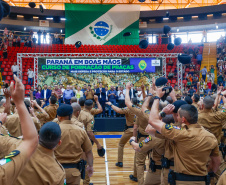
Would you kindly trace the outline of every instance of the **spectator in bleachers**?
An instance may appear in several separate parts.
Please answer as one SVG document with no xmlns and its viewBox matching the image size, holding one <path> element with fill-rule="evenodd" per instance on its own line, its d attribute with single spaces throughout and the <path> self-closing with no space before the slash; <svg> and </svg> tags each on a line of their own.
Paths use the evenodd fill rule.
<svg viewBox="0 0 226 185">
<path fill-rule="evenodd" d="M 24 46 L 27 47 L 28 45 L 28 41 L 27 37 L 25 37 L 24 42 Z"/>
<path fill-rule="evenodd" d="M 32 43 L 34 48 L 36 45 L 37 40 L 36 37 L 33 37 L 32 39 L 31 46 L 32 48 Z"/>
<path fill-rule="evenodd" d="M 197 88 L 198 79 L 197 78 L 193 78 L 192 85 L 196 90 Z"/>
<path fill-rule="evenodd" d="M 54 44 L 58 44 L 58 40 L 59 34 L 56 32 L 54 35 Z"/>
<path fill-rule="evenodd" d="M 215 72 L 214 74 L 215 68 L 213 65 L 211 65 L 210 70 L 211 75 L 213 83 L 215 78 Z"/>
<path fill-rule="evenodd" d="M 170 61 L 169 59 L 168 65 L 173 66 L 173 62 L 171 58 L 170 57 Z"/>
<path fill-rule="evenodd" d="M 13 47 L 17 47 L 15 46 L 17 45 L 15 35 L 13 38 Z"/>
<path fill-rule="evenodd" d="M 182 94 L 181 90 L 179 90 L 177 85 L 175 85 L 174 89 L 177 100 L 180 100 L 182 96 Z"/>
<path fill-rule="evenodd" d="M 204 95 L 206 96 L 210 95 L 211 91 L 211 88 L 210 90 L 206 84 L 206 87 L 204 91 Z"/>
<path fill-rule="evenodd" d="M 32 37 L 33 39 L 33 31 L 31 29 L 29 33 L 31 39 Z"/>
<path fill-rule="evenodd" d="M 194 88 L 194 86 L 190 86 L 192 87 L 188 90 L 188 94 L 191 98 L 193 95 L 196 91 Z"/>
<path fill-rule="evenodd" d="M 200 66 L 203 58 L 201 53 L 200 50 L 197 56 L 196 55 L 197 62 Z"/>
<path fill-rule="evenodd" d="M 12 47 L 13 43 L 13 37 L 9 36 L 11 37 L 8 37 L 8 46 L 11 47 Z"/>
<path fill-rule="evenodd" d="M 202 85 L 201 85 L 199 90 L 200 96 L 200 97 L 204 97 L 204 89 Z"/>
<path fill-rule="evenodd" d="M 206 80 L 207 70 L 205 65 L 204 67 L 201 71 L 202 77 L 204 81 Z"/>
<path fill-rule="evenodd" d="M 29 69 L 27 75 L 28 73 L 28 83 L 29 85 L 33 85 L 34 71 L 33 72 L 32 68 Z"/>
<path fill-rule="evenodd" d="M 213 82 L 209 79 L 208 81 L 207 79 L 207 85 L 209 89 L 211 89 L 212 83 Z"/>
<path fill-rule="evenodd" d="M 4 36 L 8 36 L 8 29 L 5 27 L 3 34 Z"/>
<path fill-rule="evenodd" d="M 11 71 L 13 72 L 14 75 L 15 73 L 16 77 L 19 71 L 19 67 L 16 63 L 15 61 L 14 63 L 11 67 Z"/>
<path fill-rule="evenodd" d="M 5 59 L 9 58 L 8 57 L 7 45 L 4 45 L 3 54 L 3 58 Z"/>
<path fill-rule="evenodd" d="M 42 33 L 40 29 L 37 33 L 38 37 L 38 45 L 42 44 L 41 43 L 41 35 Z"/>
<path fill-rule="evenodd" d="M 20 47 L 21 39 L 19 35 L 16 40 L 17 46 L 18 47 Z"/>
<path fill-rule="evenodd" d="M 30 36 L 28 39 L 28 47 L 32 47 L 32 40 Z"/>
<path fill-rule="evenodd" d="M 47 34 L 45 30 L 43 32 L 43 43 L 47 43 L 46 40 L 46 36 Z"/>
<path fill-rule="evenodd" d="M 187 85 L 186 83 L 187 88 L 190 88 L 192 84 L 191 80 L 188 78 L 187 81 Z"/>
<path fill-rule="evenodd" d="M 219 72 L 217 78 L 218 86 L 220 83 L 224 83 L 224 78 L 221 72 Z"/>
</svg>

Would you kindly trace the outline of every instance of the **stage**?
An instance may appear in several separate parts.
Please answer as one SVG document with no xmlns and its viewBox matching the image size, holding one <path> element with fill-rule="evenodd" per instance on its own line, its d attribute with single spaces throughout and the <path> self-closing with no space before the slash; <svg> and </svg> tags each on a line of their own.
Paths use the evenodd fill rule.
<svg viewBox="0 0 226 185">
<path fill-rule="evenodd" d="M 120 117 L 104 118 L 97 118 L 99 117 L 95 118 L 94 131 L 97 132 L 120 132 L 124 131 L 125 126 L 126 122 L 126 121 L 125 117 Z"/>
</svg>

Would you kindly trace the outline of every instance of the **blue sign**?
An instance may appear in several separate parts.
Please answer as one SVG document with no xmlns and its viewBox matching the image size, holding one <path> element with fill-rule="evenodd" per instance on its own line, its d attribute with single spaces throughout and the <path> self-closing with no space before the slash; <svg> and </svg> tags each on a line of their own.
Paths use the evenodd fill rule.
<svg viewBox="0 0 226 185">
<path fill-rule="evenodd" d="M 160 66 L 160 60 L 156 60 L 155 58 L 130 58 L 130 65 L 134 65 L 134 70 L 129 71 L 132 73 L 135 72 L 146 72 L 155 73 L 155 66 L 157 66 L 159 66 L 157 65 L 156 64 L 156 62 L 159 63 L 159 65 Z M 153 62 L 153 66 L 152 64 Z"/>
</svg>

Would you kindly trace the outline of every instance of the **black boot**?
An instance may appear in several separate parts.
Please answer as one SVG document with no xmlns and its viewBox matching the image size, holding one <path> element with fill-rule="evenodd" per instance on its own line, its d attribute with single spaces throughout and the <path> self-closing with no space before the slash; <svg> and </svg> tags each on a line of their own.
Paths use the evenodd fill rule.
<svg viewBox="0 0 226 185">
<path fill-rule="evenodd" d="M 130 180 L 135 181 L 133 182 L 138 182 L 137 178 L 135 177 L 131 174 L 132 175 L 129 175 Z"/>
<path fill-rule="evenodd" d="M 121 162 L 117 162 L 115 165 L 119 167 L 123 167 L 123 163 Z"/>
</svg>

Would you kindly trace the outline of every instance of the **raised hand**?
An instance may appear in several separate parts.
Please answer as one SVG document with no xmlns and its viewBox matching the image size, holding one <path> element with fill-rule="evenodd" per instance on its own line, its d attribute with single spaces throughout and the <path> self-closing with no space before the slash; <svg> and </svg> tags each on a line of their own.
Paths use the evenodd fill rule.
<svg viewBox="0 0 226 185">
<path fill-rule="evenodd" d="M 14 87 L 13 81 L 12 83 L 11 81 L 10 88 L 11 95 L 16 105 L 17 104 L 24 103 L 24 86 L 20 80 L 16 75 L 14 75 L 15 83 L 16 81 L 15 88 Z"/>
</svg>

